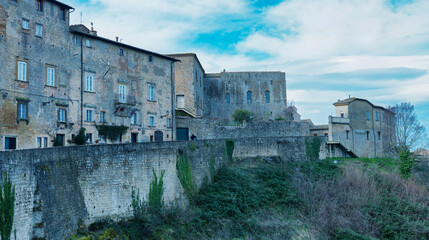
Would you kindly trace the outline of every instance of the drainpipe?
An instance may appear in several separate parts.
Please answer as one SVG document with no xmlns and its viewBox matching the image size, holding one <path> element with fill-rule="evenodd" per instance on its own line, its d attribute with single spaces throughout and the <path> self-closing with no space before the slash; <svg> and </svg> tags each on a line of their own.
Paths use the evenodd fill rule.
<svg viewBox="0 0 429 240">
<path fill-rule="evenodd" d="M 172 117 L 171 121 L 172 137 L 172 141 L 176 140 L 175 139 L 174 131 L 175 125 L 175 109 L 174 104 L 175 92 L 174 75 L 174 63 L 172 60 L 171 65 L 171 101 Z"/>
<path fill-rule="evenodd" d="M 80 57 L 81 63 L 81 89 L 80 93 L 81 97 L 80 106 L 81 113 L 80 118 L 81 124 L 80 124 L 82 129 L 83 125 L 83 84 L 84 73 L 83 64 L 83 35 L 81 38 L 81 59 Z"/>
<path fill-rule="evenodd" d="M 375 126 L 374 110 L 373 108 L 372 111 L 372 126 L 373 134 L 374 150 L 374 159 L 376 156 L 376 152 L 377 154 L 376 150 L 377 146 L 376 148 L 376 141 Z"/>
</svg>

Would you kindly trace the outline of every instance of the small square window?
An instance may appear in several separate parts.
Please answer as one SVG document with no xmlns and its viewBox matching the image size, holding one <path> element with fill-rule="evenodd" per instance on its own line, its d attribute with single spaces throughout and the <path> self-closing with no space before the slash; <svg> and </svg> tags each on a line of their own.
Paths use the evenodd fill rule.
<svg viewBox="0 0 429 240">
<path fill-rule="evenodd" d="M 150 54 L 149 57 L 149 62 L 153 62 L 153 58 Z"/>
<path fill-rule="evenodd" d="M 42 37 L 43 35 L 43 26 L 39 24 L 36 24 L 36 30 L 35 35 L 38 37 Z"/>
<path fill-rule="evenodd" d="M 22 19 L 22 28 L 26 30 L 29 30 L 29 21 L 25 19 Z"/>
<path fill-rule="evenodd" d="M 91 48 L 92 47 L 91 42 L 91 40 L 90 39 L 86 39 L 85 44 L 86 42 L 86 47 Z"/>
</svg>

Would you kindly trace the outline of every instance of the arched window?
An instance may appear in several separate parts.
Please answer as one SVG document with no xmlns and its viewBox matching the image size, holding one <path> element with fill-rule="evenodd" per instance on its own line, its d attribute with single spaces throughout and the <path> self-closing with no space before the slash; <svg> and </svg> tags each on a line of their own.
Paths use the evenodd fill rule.
<svg viewBox="0 0 429 240">
<path fill-rule="evenodd" d="M 249 91 L 247 93 L 247 103 L 252 103 L 252 93 L 253 92 Z"/>
<path fill-rule="evenodd" d="M 227 93 L 226 96 L 226 102 L 229 103 L 230 103 L 230 93 Z"/>
<path fill-rule="evenodd" d="M 270 93 L 267 89 L 267 91 L 265 91 L 265 103 L 270 103 Z"/>
</svg>

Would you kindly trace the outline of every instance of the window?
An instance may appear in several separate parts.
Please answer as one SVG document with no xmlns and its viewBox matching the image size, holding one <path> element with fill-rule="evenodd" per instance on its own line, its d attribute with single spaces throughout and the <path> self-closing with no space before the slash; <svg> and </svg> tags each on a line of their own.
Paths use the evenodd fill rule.
<svg viewBox="0 0 429 240">
<path fill-rule="evenodd" d="M 61 20 L 66 20 L 66 12 L 65 8 L 61 7 L 59 12 L 59 16 Z"/>
<path fill-rule="evenodd" d="M 35 35 L 38 37 L 42 37 L 43 33 L 43 26 L 39 24 L 36 24 L 36 30 Z"/>
<path fill-rule="evenodd" d="M 87 74 L 86 77 L 86 83 L 85 90 L 91 92 L 93 92 L 94 88 L 93 87 L 94 82 L 94 78 L 92 74 Z"/>
<path fill-rule="evenodd" d="M 252 103 L 252 93 L 253 92 L 249 91 L 247 93 L 247 103 Z"/>
<path fill-rule="evenodd" d="M 345 117 L 344 113 L 342 113 L 340 114 L 341 118 L 344 118 Z"/>
<path fill-rule="evenodd" d="M 25 19 L 22 19 L 22 28 L 26 30 L 29 30 L 29 21 Z"/>
<path fill-rule="evenodd" d="M 267 89 L 267 91 L 265 91 L 265 103 L 270 103 L 270 93 Z"/>
<path fill-rule="evenodd" d="M 105 123 L 106 121 L 106 112 L 105 111 L 101 111 L 100 114 L 100 122 Z"/>
<path fill-rule="evenodd" d="M 273 80 L 271 80 L 270 83 L 270 85 L 273 85 Z"/>
<path fill-rule="evenodd" d="M 17 106 L 17 116 L 18 120 L 22 120 L 20 119 L 27 120 L 28 118 L 28 102 L 18 101 Z"/>
<path fill-rule="evenodd" d="M 171 119 L 169 118 L 167 118 L 167 128 L 171 128 Z"/>
<path fill-rule="evenodd" d="M 349 130 L 346 130 L 346 139 L 349 139 Z"/>
<path fill-rule="evenodd" d="M 154 101 L 155 99 L 155 85 L 151 84 L 149 84 L 148 89 L 148 100 Z"/>
<path fill-rule="evenodd" d="M 59 108 L 58 111 L 58 122 L 66 122 L 67 113 L 66 109 L 62 108 Z"/>
<path fill-rule="evenodd" d="M 50 86 L 55 86 L 55 68 L 51 67 L 47 67 L 47 85 Z"/>
<path fill-rule="evenodd" d="M 93 110 L 91 109 L 87 109 L 86 112 L 86 121 L 88 122 L 92 122 L 93 120 Z"/>
<path fill-rule="evenodd" d="M 153 116 L 149 116 L 149 126 L 153 126 L 151 127 L 155 126 L 155 117 Z"/>
<path fill-rule="evenodd" d="M 226 102 L 229 103 L 230 103 L 230 93 L 227 93 L 226 96 Z"/>
<path fill-rule="evenodd" d="M 149 62 L 153 62 L 153 58 L 150 54 L 149 57 Z"/>
<path fill-rule="evenodd" d="M 39 11 L 43 11 L 43 1 L 41 0 L 36 0 L 36 9 Z"/>
<path fill-rule="evenodd" d="M 44 148 L 48 147 L 48 138 L 46 137 L 37 137 L 37 148 Z"/>
<path fill-rule="evenodd" d="M 86 45 L 86 47 L 91 48 L 92 44 L 91 46 L 91 40 L 90 39 L 86 39 L 85 43 Z"/>
<path fill-rule="evenodd" d="M 65 136 L 64 134 L 56 134 L 55 144 L 57 144 L 54 146 L 64 146 L 64 142 Z"/>
<path fill-rule="evenodd" d="M 176 98 L 176 102 L 177 108 L 181 109 L 185 108 L 185 102 L 184 95 L 177 95 Z"/>
<path fill-rule="evenodd" d="M 378 138 L 378 140 L 381 140 L 381 132 L 379 131 L 377 132 Z"/>
<path fill-rule="evenodd" d="M 73 38 L 73 42 L 74 44 L 78 44 L 79 43 L 79 39 L 78 36 L 74 35 Z"/>
<path fill-rule="evenodd" d="M 366 139 L 369 140 L 370 138 L 369 139 L 370 133 L 369 131 L 366 131 Z"/>
<path fill-rule="evenodd" d="M 379 113 L 380 112 L 376 111 L 376 121 L 379 121 Z"/>
<path fill-rule="evenodd" d="M 131 117 L 131 125 L 137 125 L 137 112 L 135 112 Z"/>
<path fill-rule="evenodd" d="M 245 86 L 247 86 L 247 81 L 245 81 Z"/>
<path fill-rule="evenodd" d="M 23 61 L 18 61 L 18 67 L 17 80 L 23 81 L 27 81 L 27 62 Z"/>
<path fill-rule="evenodd" d="M 366 120 L 369 121 L 370 119 L 369 111 L 366 111 Z"/>
<path fill-rule="evenodd" d="M 126 103 L 126 101 L 127 87 L 124 85 L 119 85 L 119 102 L 124 103 Z"/>
<path fill-rule="evenodd" d="M 120 48 L 119 49 L 119 54 L 120 56 L 124 56 L 124 49 Z"/>
<path fill-rule="evenodd" d="M 3 138 L 5 139 L 5 149 L 10 149 L 8 150 L 15 149 L 16 149 L 17 142 L 17 138 L 15 137 L 7 137 Z"/>
</svg>

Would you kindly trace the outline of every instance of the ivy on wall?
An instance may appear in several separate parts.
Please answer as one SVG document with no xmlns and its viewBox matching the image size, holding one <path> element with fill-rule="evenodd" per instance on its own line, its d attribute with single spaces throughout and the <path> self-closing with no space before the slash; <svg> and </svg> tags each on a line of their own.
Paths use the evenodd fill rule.
<svg viewBox="0 0 429 240">
<path fill-rule="evenodd" d="M 109 140 L 114 141 L 116 140 L 118 136 L 123 134 L 127 132 L 128 128 L 129 127 L 123 126 L 117 126 L 101 125 L 97 125 L 96 127 L 98 131 L 99 135 L 107 137 Z"/>
</svg>

